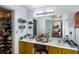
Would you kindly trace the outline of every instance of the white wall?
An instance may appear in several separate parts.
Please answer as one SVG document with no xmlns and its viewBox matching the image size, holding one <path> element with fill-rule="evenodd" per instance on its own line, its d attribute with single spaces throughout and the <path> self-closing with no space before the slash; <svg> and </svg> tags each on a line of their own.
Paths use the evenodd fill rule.
<svg viewBox="0 0 79 59">
<path fill-rule="evenodd" d="M 78 44 L 79 46 L 79 28 L 77 28 L 76 31 L 76 41 Z"/>
<path fill-rule="evenodd" d="M 62 26 L 65 26 L 67 24 L 65 23 L 64 22 L 65 22 L 66 19 L 68 22 L 68 24 L 70 19 L 68 20 L 68 16 L 67 18 L 69 11 L 70 13 L 71 14 L 70 10 L 68 11 L 64 6 L 59 7 L 61 6 L 45 6 L 43 7 L 42 7 L 34 9 L 28 11 L 28 19 L 29 17 L 34 18 L 35 17 L 34 14 L 36 12 L 44 11 L 49 10 L 54 10 L 55 13 L 59 15 L 62 15 L 62 19 L 60 19 L 65 21 L 62 23 L 65 24 Z M 64 35 L 69 33 L 67 31 L 69 29 L 66 27 L 63 27 L 63 29 L 64 30 L 66 31 L 64 31 L 63 32 L 63 37 Z M 43 25 L 44 23 L 43 22 L 44 21 L 40 22 L 43 23 L 43 24 L 42 24 L 43 26 L 42 26 L 43 28 L 42 32 L 43 31 L 44 32 L 44 25 Z M 38 18 L 43 18 L 44 17 L 40 17 Z M 68 25 L 69 27 L 71 24 Z M 41 19 L 38 20 L 40 21 Z M 46 18 L 45 16 L 44 18 Z M 48 19 L 50 19 L 49 17 Z M 66 30 L 64 29 L 67 29 L 67 30 Z M 66 34 L 65 32 L 66 32 L 67 32 Z M 66 9 L 66 10 L 65 11 L 65 9 Z M 58 21 L 58 18 L 57 19 Z M 54 19 L 53 18 L 53 20 L 54 20 Z M 56 20 L 56 19 L 55 18 L 55 20 Z M 41 30 L 40 29 L 40 31 L 41 31 Z"/>
<path fill-rule="evenodd" d="M 19 45 L 18 47 L 19 43 L 19 37 L 23 35 L 25 35 L 23 34 L 27 32 L 26 31 L 25 29 L 23 33 L 19 33 L 18 25 L 19 25 L 17 21 L 20 17 L 21 18 L 27 20 L 27 13 L 26 9 L 25 9 L 22 7 L 18 5 L 5 5 L 2 7 L 10 9 L 14 11 L 14 25 L 13 23 L 14 27 L 14 34 L 13 32 L 14 36 L 14 41 L 13 39 L 14 43 L 13 41 L 14 51 L 14 53 L 18 53 L 19 51 L 18 52 L 19 49 Z"/>
</svg>

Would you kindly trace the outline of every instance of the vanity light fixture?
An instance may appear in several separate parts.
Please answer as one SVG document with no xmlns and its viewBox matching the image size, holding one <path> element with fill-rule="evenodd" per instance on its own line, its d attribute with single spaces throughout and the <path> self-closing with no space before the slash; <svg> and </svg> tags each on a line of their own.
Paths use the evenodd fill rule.
<svg viewBox="0 0 79 59">
<path fill-rule="evenodd" d="M 45 11 L 36 12 L 35 15 L 36 16 L 40 16 L 44 15 L 53 14 L 54 12 L 54 10 L 47 10 Z"/>
<path fill-rule="evenodd" d="M 36 16 L 41 15 L 52 14 L 54 12 L 48 11 L 50 12 L 45 12 L 35 14 L 38 15 Z"/>
</svg>

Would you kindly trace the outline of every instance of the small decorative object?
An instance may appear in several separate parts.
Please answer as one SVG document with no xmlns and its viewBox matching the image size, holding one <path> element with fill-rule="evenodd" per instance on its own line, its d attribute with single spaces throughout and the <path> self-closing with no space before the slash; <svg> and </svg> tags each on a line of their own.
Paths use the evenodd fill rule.
<svg viewBox="0 0 79 59">
<path fill-rule="evenodd" d="M 33 24 L 33 22 L 31 21 L 29 21 L 28 24 Z"/>
<path fill-rule="evenodd" d="M 72 32 L 69 33 L 72 35 Z"/>
<path fill-rule="evenodd" d="M 48 38 L 43 34 L 39 35 L 35 38 L 39 43 L 39 41 L 42 42 L 48 42 Z"/>
<path fill-rule="evenodd" d="M 27 34 L 28 38 L 32 39 L 33 37 L 33 35 L 31 34 Z"/>
<path fill-rule="evenodd" d="M 20 37 L 20 40 L 24 39 L 22 38 L 24 37 Z"/>
<path fill-rule="evenodd" d="M 25 25 L 20 25 L 19 28 L 21 31 L 22 33 L 25 28 Z"/>
<path fill-rule="evenodd" d="M 30 29 L 32 29 L 32 26 L 27 27 Z"/>
<path fill-rule="evenodd" d="M 21 18 L 20 19 L 19 17 L 18 22 L 22 23 L 26 23 L 26 21 Z"/>
<path fill-rule="evenodd" d="M 26 34 L 25 33 L 24 38 L 27 38 L 28 34 Z"/>
<path fill-rule="evenodd" d="M 27 35 L 30 36 L 30 34 Z"/>
<path fill-rule="evenodd" d="M 69 35 L 70 33 L 70 40 L 72 40 L 72 32 L 70 31 Z"/>
<path fill-rule="evenodd" d="M 30 33 L 30 39 L 34 38 L 33 37 L 32 33 L 31 35 Z"/>
<path fill-rule="evenodd" d="M 25 27 L 25 25 L 21 25 L 20 24 L 19 29 L 24 29 Z"/>
<path fill-rule="evenodd" d="M 27 34 L 28 38 L 30 38 L 30 34 Z"/>
<path fill-rule="evenodd" d="M 21 22 L 22 20 L 22 18 L 20 18 L 19 17 L 18 22 Z"/>
</svg>

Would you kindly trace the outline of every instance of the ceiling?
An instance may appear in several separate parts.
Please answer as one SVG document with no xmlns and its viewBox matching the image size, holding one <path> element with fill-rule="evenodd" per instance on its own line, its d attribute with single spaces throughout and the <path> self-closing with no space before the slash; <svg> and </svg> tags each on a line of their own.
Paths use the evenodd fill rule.
<svg viewBox="0 0 79 59">
<path fill-rule="evenodd" d="M 79 5 L 21 5 L 21 6 L 29 11 L 31 10 L 31 11 L 35 10 L 33 11 L 40 10 L 45 10 L 49 9 L 60 12 L 61 13 L 76 13 L 74 12 L 79 11 Z"/>
<path fill-rule="evenodd" d="M 53 9 L 53 7 L 61 9 L 65 9 L 64 10 L 66 9 L 67 10 L 71 9 L 70 10 L 74 9 L 72 10 L 77 9 L 79 9 L 79 5 L 20 5 L 24 8 L 30 10 L 30 9 L 34 9 L 42 7 L 52 7 Z"/>
<path fill-rule="evenodd" d="M 46 5 L 20 5 L 23 7 L 27 9 L 33 9 L 45 6 Z"/>
</svg>

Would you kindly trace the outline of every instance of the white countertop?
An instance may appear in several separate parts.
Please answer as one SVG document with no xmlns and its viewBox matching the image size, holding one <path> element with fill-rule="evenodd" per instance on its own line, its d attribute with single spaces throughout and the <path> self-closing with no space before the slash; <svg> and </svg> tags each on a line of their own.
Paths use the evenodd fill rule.
<svg viewBox="0 0 79 59">
<path fill-rule="evenodd" d="M 52 42 L 42 43 L 43 42 L 38 42 L 34 39 L 21 39 L 23 40 L 19 40 L 22 41 L 32 43 L 44 45 L 56 47 L 67 49 L 79 51 L 77 50 L 79 49 L 71 47 L 66 43 L 58 43 L 56 39 L 53 39 Z"/>
</svg>

